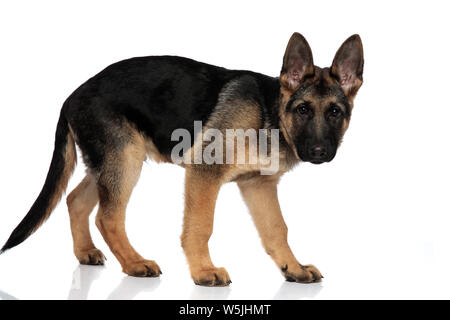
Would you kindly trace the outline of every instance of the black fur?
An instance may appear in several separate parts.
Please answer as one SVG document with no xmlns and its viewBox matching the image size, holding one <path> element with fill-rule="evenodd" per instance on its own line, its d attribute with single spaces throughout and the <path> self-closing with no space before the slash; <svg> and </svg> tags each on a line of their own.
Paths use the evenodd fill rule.
<svg viewBox="0 0 450 320">
<path fill-rule="evenodd" d="M 63 111 L 75 134 L 80 148 L 87 157 L 86 162 L 91 169 L 97 169 L 103 161 L 103 148 L 111 137 L 111 133 L 105 131 L 104 123 L 116 123 L 118 127 L 124 120 L 135 125 L 137 129 L 151 139 L 162 155 L 169 155 L 176 142 L 171 140 L 171 133 L 178 128 L 183 128 L 194 134 L 194 120 L 207 121 L 217 102 L 219 93 L 226 83 L 234 79 L 248 77 L 258 84 L 256 91 L 250 80 L 247 87 L 243 80 L 241 89 L 247 97 L 252 96 L 258 99 L 267 114 L 272 106 L 277 99 L 280 85 L 278 79 L 247 71 L 234 71 L 198 62 L 190 59 L 172 56 L 154 56 L 134 58 L 116 63 L 108 67 L 79 87 L 65 102 Z M 277 117 L 271 113 L 269 117 Z"/>
</svg>

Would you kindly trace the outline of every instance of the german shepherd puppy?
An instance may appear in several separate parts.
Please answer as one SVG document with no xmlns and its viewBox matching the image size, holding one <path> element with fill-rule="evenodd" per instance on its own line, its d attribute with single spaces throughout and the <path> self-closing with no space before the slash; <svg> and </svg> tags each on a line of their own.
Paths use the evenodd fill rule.
<svg viewBox="0 0 450 320">
<path fill-rule="evenodd" d="M 132 247 L 126 235 L 124 222 L 127 203 L 140 174 L 142 165 L 147 156 L 159 162 L 172 162 L 171 151 L 175 145 L 170 136 L 175 129 L 181 128 L 193 133 L 195 119 L 203 122 L 203 128 L 236 129 L 279 129 L 279 169 L 272 175 L 261 175 L 258 165 L 210 164 L 181 164 L 186 169 L 185 184 L 185 209 L 181 243 L 188 261 L 192 278 L 197 285 L 224 286 L 232 283 L 225 268 L 215 267 L 210 258 L 208 241 L 212 233 L 215 202 L 221 185 L 227 182 L 236 182 L 253 218 L 264 247 L 288 281 L 307 283 L 321 280 L 322 276 L 316 266 L 300 264 L 287 243 L 287 228 L 283 219 L 277 197 L 277 184 L 281 176 L 302 160 L 317 164 L 331 161 L 349 124 L 355 95 L 362 84 L 363 62 L 363 50 L 360 37 L 355 34 L 345 41 L 337 52 L 330 68 L 320 68 L 314 65 L 311 49 L 302 34 L 294 33 L 290 39 L 285 52 L 280 77 L 276 78 L 248 71 L 229 70 L 184 58 L 172 56 L 137 57 L 112 64 L 76 89 L 63 104 L 56 130 L 55 146 L 48 174 L 42 190 L 28 213 L 12 233 L 1 251 L 7 250 L 21 243 L 40 227 L 54 209 L 64 192 L 76 163 L 76 144 L 81 152 L 88 171 L 86 177 L 67 197 L 75 255 L 81 264 L 100 265 L 104 263 L 104 254 L 94 246 L 89 229 L 89 214 L 99 204 L 96 225 L 126 274 L 139 277 L 158 277 L 162 272 L 154 261 L 145 259 Z M 193 139 L 191 145 L 192 150 L 197 140 Z"/>
</svg>

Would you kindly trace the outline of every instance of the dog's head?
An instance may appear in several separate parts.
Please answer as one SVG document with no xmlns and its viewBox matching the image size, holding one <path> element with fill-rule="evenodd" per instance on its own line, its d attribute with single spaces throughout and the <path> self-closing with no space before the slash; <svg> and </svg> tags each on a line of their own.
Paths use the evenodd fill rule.
<svg viewBox="0 0 450 320">
<path fill-rule="evenodd" d="M 330 68 L 321 68 L 314 66 L 311 50 L 305 38 L 298 33 L 294 33 L 290 39 L 285 52 L 280 78 L 281 87 L 279 116 L 281 129 L 286 140 L 302 161 L 318 164 L 331 161 L 334 157 L 344 134 L 348 127 L 353 106 L 353 100 L 362 83 L 363 63 L 364 65 L 362 41 L 358 35 L 353 35 L 344 42 L 337 52 Z"/>
</svg>

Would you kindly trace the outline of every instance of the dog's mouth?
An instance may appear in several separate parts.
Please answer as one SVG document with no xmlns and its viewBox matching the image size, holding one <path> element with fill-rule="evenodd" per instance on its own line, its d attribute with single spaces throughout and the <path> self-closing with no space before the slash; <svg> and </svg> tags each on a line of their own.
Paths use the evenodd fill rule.
<svg viewBox="0 0 450 320">
<path fill-rule="evenodd" d="M 321 160 L 310 160 L 312 161 L 307 161 L 309 162 L 313 164 L 314 164 L 318 165 L 323 163 L 327 161 Z"/>
<path fill-rule="evenodd" d="M 308 162 L 313 164 L 318 165 L 325 163 L 331 162 L 334 158 L 335 157 L 335 153 L 331 155 L 330 156 L 318 159 L 317 158 L 315 159 L 306 155 L 302 156 L 303 155 L 299 154 L 300 159 L 304 162 Z"/>
</svg>

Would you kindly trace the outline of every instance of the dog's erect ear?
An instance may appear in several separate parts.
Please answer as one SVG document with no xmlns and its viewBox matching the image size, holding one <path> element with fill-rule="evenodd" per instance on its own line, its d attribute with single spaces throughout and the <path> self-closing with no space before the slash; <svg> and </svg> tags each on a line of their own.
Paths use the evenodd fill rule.
<svg viewBox="0 0 450 320">
<path fill-rule="evenodd" d="M 362 79 L 364 61 L 363 54 L 363 48 L 360 36 L 356 34 L 349 38 L 341 45 L 334 58 L 331 69 L 331 73 L 336 76 L 340 83 L 340 85 L 347 97 L 352 98 L 355 96 L 362 83 L 363 77 Z"/>
<path fill-rule="evenodd" d="M 292 92 L 296 91 L 299 87 L 304 77 L 314 73 L 314 67 L 312 53 L 309 45 L 304 37 L 300 33 L 295 33 L 291 36 L 284 55 L 282 68 L 280 78 L 281 83 L 284 88 Z"/>
</svg>

